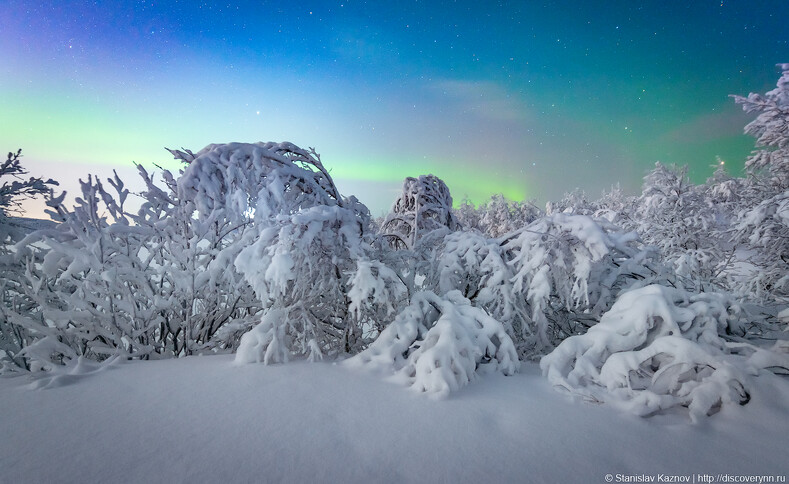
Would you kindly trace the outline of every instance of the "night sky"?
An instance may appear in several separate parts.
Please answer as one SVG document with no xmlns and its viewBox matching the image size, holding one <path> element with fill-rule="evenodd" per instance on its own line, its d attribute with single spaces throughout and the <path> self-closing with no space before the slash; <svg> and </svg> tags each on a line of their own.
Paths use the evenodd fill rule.
<svg viewBox="0 0 789 484">
<path fill-rule="evenodd" d="M 497 192 L 514 199 L 536 199 L 542 203 L 578 187 L 594 198 L 618 182 L 627 193 L 637 193 L 643 176 L 657 161 L 687 165 L 695 182 L 708 178 L 719 155 L 737 175 L 754 142 L 741 131 L 749 118 L 727 95 L 770 90 L 780 76 L 775 64 L 789 61 L 789 4 L 786 0 L 506 2 L 461 1 L 209 2 L 187 1 L 1 1 L 0 8 L 0 150 L 23 148 L 24 162 L 33 173 L 56 178 L 73 194 L 75 180 L 91 172 L 106 175 L 115 167 L 130 182 L 134 177 L 133 162 L 178 168 L 163 147 L 198 149 L 215 142 L 291 141 L 303 147 L 315 147 L 345 195 L 356 194 L 377 216 L 390 206 L 404 177 L 432 173 L 446 180 L 456 200 L 480 202 Z"/>
</svg>

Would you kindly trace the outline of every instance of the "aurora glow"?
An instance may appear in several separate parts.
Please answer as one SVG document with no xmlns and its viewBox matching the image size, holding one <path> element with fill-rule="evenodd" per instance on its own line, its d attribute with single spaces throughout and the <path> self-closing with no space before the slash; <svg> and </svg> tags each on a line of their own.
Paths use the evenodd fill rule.
<svg viewBox="0 0 789 484">
<path fill-rule="evenodd" d="M 345 195 L 355 194 L 378 215 L 388 207 L 404 177 L 433 173 L 446 180 L 457 202 L 466 197 L 478 203 L 495 193 L 545 202 L 577 187 L 594 196 L 617 182 L 629 193 L 637 192 L 643 175 L 657 161 L 689 165 L 694 181 L 704 181 L 719 155 L 737 174 L 754 142 L 741 131 L 748 119 L 727 96 L 770 90 L 779 76 L 774 64 L 789 61 L 789 4 L 785 0 L 739 1 L 480 2 L 476 1 L 333 2 L 51 1 L 6 0 L 0 4 L 0 150 L 22 149 L 30 171 L 60 180 L 72 193 L 77 178 L 93 171 L 105 175 L 115 167 L 131 182 L 134 162 L 176 167 L 162 147 L 199 149 L 212 142 L 285 140 L 317 149 Z"/>
</svg>

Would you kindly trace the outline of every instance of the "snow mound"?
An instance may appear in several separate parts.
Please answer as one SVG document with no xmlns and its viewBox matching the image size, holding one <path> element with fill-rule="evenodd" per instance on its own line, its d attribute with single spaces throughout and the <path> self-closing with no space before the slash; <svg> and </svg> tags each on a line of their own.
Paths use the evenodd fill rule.
<svg viewBox="0 0 789 484">
<path fill-rule="evenodd" d="M 691 420 L 696 421 L 719 410 L 723 405 L 748 403 L 750 397 L 745 376 L 729 353 L 727 343 L 718 335 L 733 325 L 734 310 L 720 294 L 693 294 L 657 285 L 651 285 L 624 293 L 600 321 L 585 334 L 569 337 L 539 362 L 543 373 L 554 386 L 591 401 L 608 403 L 641 416 L 647 416 L 674 407 L 687 407 Z"/>
<path fill-rule="evenodd" d="M 390 374 L 392 380 L 406 385 L 418 392 L 425 392 L 441 398 L 473 381 L 479 373 L 498 372 L 512 376 L 519 368 L 518 356 L 513 342 L 502 324 L 490 316 L 483 310 L 474 306 L 457 291 L 451 291 L 441 298 L 431 292 L 421 292 L 414 295 L 411 302 L 366 350 L 344 362 L 347 367 L 364 368 Z"/>
<path fill-rule="evenodd" d="M 34 370 L 42 370 L 33 372 L 33 381 L 30 385 L 30 389 L 49 389 L 76 383 L 82 379 L 101 372 L 118 364 L 119 360 L 116 355 L 101 362 L 92 361 L 80 355 L 72 364 L 65 366 L 57 366 L 46 368 L 46 372 L 43 368 L 34 368 Z"/>
</svg>

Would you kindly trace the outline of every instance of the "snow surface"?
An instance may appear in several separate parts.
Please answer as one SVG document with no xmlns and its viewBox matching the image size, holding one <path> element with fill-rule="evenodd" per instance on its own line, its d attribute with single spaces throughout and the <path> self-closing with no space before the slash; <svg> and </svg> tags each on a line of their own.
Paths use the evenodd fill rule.
<svg viewBox="0 0 789 484">
<path fill-rule="evenodd" d="M 603 483 L 606 473 L 633 475 L 724 473 L 743 475 L 789 474 L 786 450 L 789 437 L 789 380 L 766 373 L 754 379 L 751 402 L 745 406 L 726 406 L 719 413 L 692 426 L 686 413 L 643 418 L 624 414 L 607 407 L 572 401 L 553 389 L 535 364 L 525 364 L 515 376 L 488 374 L 440 402 L 338 364 L 295 362 L 282 365 L 234 365 L 230 355 L 119 363 L 93 374 L 50 380 L 45 389 L 24 377 L 0 378 L 0 482 L 149 482 L 564 482 Z"/>
</svg>

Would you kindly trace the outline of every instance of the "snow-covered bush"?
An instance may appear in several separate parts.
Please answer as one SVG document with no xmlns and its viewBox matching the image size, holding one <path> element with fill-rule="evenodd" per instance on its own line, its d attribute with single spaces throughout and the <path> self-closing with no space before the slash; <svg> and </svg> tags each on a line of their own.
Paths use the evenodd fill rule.
<svg viewBox="0 0 789 484">
<path fill-rule="evenodd" d="M 519 362 L 513 342 L 502 324 L 488 315 L 484 310 L 473 306 L 459 291 L 452 291 L 441 297 L 431 292 L 421 292 L 413 295 L 411 302 L 366 350 L 343 363 L 350 367 L 368 369 L 390 375 L 392 379 L 417 391 L 443 397 L 473 381 L 480 372 L 500 372 L 506 375 L 512 375 L 518 370 Z"/>
<path fill-rule="evenodd" d="M 641 247 L 635 234 L 621 232 L 604 220 L 597 221 L 585 216 L 568 214 L 556 214 L 539 220 L 500 239 L 489 238 L 477 231 L 436 229 L 420 239 L 413 250 L 397 252 L 408 254 L 406 264 L 391 263 L 387 266 L 394 269 L 408 294 L 423 290 L 442 296 L 456 290 L 474 306 L 483 310 L 500 323 L 513 341 L 521 357 L 530 358 L 542 356 L 569 335 L 581 333 L 598 321 L 603 312 L 610 308 L 618 294 L 625 289 L 647 284 L 664 276 L 660 265 L 654 261 L 655 252 Z M 414 284 L 415 275 L 419 276 L 419 284 Z"/>
<path fill-rule="evenodd" d="M 34 232 L 18 244 L 19 256 L 27 259 L 25 291 L 42 311 L 29 314 L 18 312 L 12 315 L 11 321 L 37 337 L 22 352 L 41 367 L 76 362 L 77 357 L 83 356 L 100 360 L 119 351 L 125 355 L 148 355 L 154 351 L 152 345 L 159 317 L 150 307 L 154 292 L 142 272 L 139 254 L 142 244 L 141 232 L 123 213 L 123 205 L 128 192 L 117 177 L 111 182 L 115 188 L 115 197 L 105 190 L 101 182 L 90 177 L 81 183 L 82 196 L 76 199 L 76 206 L 70 211 L 61 206 L 62 196 L 48 203 L 58 212 L 52 212 L 62 222 L 54 228 Z M 113 224 L 99 213 L 105 209 L 115 218 Z"/>
<path fill-rule="evenodd" d="M 9 218 L 12 213 L 20 213 L 22 200 L 34 198 L 38 196 L 45 196 L 50 193 L 52 186 L 58 186 L 57 182 L 51 179 L 45 180 L 39 177 L 29 177 L 28 179 L 22 178 L 30 173 L 21 165 L 21 149 L 15 153 L 9 152 L 5 161 L 0 164 L 0 179 L 2 183 L 0 187 L 0 242 L 5 241 L 9 234 L 4 230 L 8 230 Z"/>
<path fill-rule="evenodd" d="M 581 333 L 598 321 L 603 312 L 610 308 L 621 291 L 666 278 L 666 274 L 652 249 L 642 247 L 635 232 L 623 232 L 606 220 L 570 213 L 557 213 L 539 219 L 498 239 L 487 238 L 478 232 L 462 230 L 446 234 L 434 232 L 440 239 L 433 244 L 422 268 L 426 276 L 423 286 L 441 295 L 451 290 L 458 290 L 476 306 L 480 307 L 504 324 L 523 358 L 541 356 L 569 335 Z"/>
<path fill-rule="evenodd" d="M 381 231 L 382 235 L 390 241 L 392 247 L 403 249 L 413 249 L 420 238 L 431 231 L 445 227 L 451 230 L 456 230 L 459 226 L 452 209 L 452 199 L 449 189 L 441 179 L 433 175 L 423 175 L 416 178 L 409 177 L 404 180 L 402 192 L 393 204 L 391 211 L 382 224 Z"/>
<path fill-rule="evenodd" d="M 717 411 L 722 405 L 747 403 L 750 398 L 744 373 L 732 362 L 729 349 L 721 334 L 741 331 L 736 305 L 722 295 L 712 293 L 692 294 L 681 290 L 655 285 L 651 285 L 622 294 L 611 309 L 585 334 L 568 337 L 554 351 L 542 358 L 540 365 L 544 374 L 554 386 L 590 401 L 608 403 L 639 415 L 646 416 L 674 407 L 687 407 L 691 418 L 696 420 Z"/>
<path fill-rule="evenodd" d="M 513 270 L 512 284 L 515 293 L 526 300 L 529 306 L 528 323 L 523 329 L 523 337 L 532 348 L 530 353 L 538 355 L 551 349 L 568 336 L 580 333 L 596 323 L 601 315 L 610 308 L 617 296 L 626 289 L 641 286 L 660 279 L 663 275 L 660 266 L 656 264 L 654 252 L 638 245 L 638 236 L 632 232 L 622 232 L 604 220 L 595 220 L 587 216 L 559 213 L 539 219 L 525 228 L 510 235 L 502 242 L 503 248 L 512 255 L 508 262 Z"/>
<path fill-rule="evenodd" d="M 353 197 L 342 199 L 316 153 L 285 143 L 210 145 L 199 152 L 171 151 L 187 165 L 178 178 L 165 170 L 162 185 L 142 167 L 138 167 L 147 189 L 141 194 L 144 202 L 137 213 L 130 213 L 123 207 L 129 193 L 117 176 L 109 181 L 114 193 L 92 178 L 82 183 L 82 196 L 72 211 L 63 206 L 61 197 L 53 201 L 51 215 L 61 222 L 55 229 L 35 232 L 19 244 L 17 259 L 28 264 L 23 293 L 39 311 L 23 312 L 21 306 L 11 314 L 12 328 L 21 328 L 34 336 L 26 343 L 25 356 L 40 360 L 39 367 L 74 363 L 80 356 L 100 361 L 111 355 L 139 358 L 187 355 L 197 351 L 236 347 L 241 336 L 263 315 L 260 332 L 273 320 L 269 313 L 283 310 L 287 317 L 277 329 L 283 334 L 281 351 L 317 356 L 359 350 L 373 333 L 365 335 L 363 327 L 373 323 L 349 316 L 348 280 L 357 270 L 356 261 L 369 261 L 363 236 L 369 222 L 369 211 Z M 266 362 L 285 359 L 269 357 Z"/>
<path fill-rule="evenodd" d="M 200 350 L 234 346 L 237 342 L 229 332 L 217 339 L 218 332 L 230 323 L 245 330 L 251 327 L 250 319 L 259 311 L 260 305 L 250 287 L 233 268 L 231 256 L 240 250 L 236 247 L 249 221 L 217 210 L 206 217 L 195 217 L 194 200 L 180 198 L 176 178 L 165 170 L 163 187 L 140 165 L 139 172 L 147 188 L 140 195 L 145 201 L 136 213 L 127 212 L 125 205 L 129 192 L 117 175 L 107 181 L 113 189 L 107 190 L 100 181 L 91 177 L 81 183 L 82 193 L 72 210 L 63 205 L 63 195 L 50 201 L 50 215 L 60 222 L 55 228 L 36 231 L 17 244 L 16 260 L 26 265 L 23 294 L 34 303 L 35 311 L 13 310 L 10 321 L 29 335 L 27 346 L 21 353 L 41 368 L 74 364 L 79 357 L 101 361 L 112 355 L 135 358 L 145 358 L 187 355 Z"/>
<path fill-rule="evenodd" d="M 27 329 L 11 322 L 11 314 L 31 314 L 39 310 L 34 301 L 27 297 L 22 286 L 25 284 L 24 265 L 14 261 L 8 254 L 3 254 L 0 258 L 0 271 L 2 275 L 0 282 L 0 374 L 7 372 L 29 369 L 29 364 L 20 354 L 23 348 L 29 345 L 32 338 Z"/>
<path fill-rule="evenodd" d="M 266 364 L 287 362 L 289 353 L 287 346 L 285 330 L 288 326 L 288 320 L 289 316 L 286 310 L 280 309 L 268 309 L 262 317 L 260 323 L 242 335 L 235 357 L 235 362 L 240 364 L 245 363 L 262 363 Z M 321 353 L 317 347 L 314 352 L 310 356 L 319 357 Z M 315 344 L 314 339 L 311 344 Z"/>
</svg>

